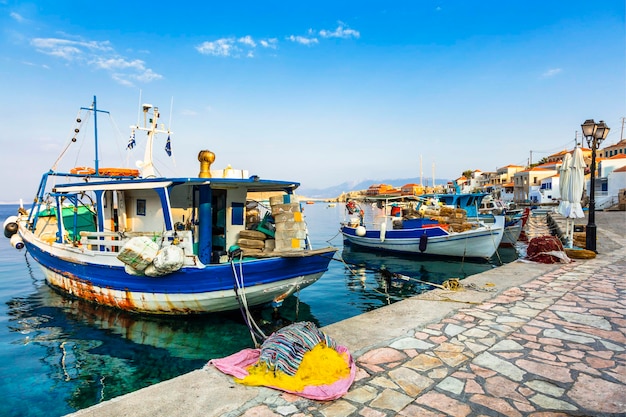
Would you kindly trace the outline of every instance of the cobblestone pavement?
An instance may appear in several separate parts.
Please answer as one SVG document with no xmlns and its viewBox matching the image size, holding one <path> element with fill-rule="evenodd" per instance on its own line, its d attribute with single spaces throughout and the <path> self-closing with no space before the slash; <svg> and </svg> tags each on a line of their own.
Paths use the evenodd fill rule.
<svg viewBox="0 0 626 417">
<path fill-rule="evenodd" d="M 624 237 L 610 231 L 614 250 L 591 260 L 576 260 L 521 286 L 508 289 L 487 302 L 459 310 L 438 323 L 415 329 L 412 335 L 391 341 L 388 345 L 368 350 L 357 357 L 358 372 L 356 381 L 344 398 L 326 403 L 313 401 L 286 394 L 270 396 L 263 403 L 231 415 L 246 416 L 337 417 L 427 416 L 626 416 L 626 258 Z"/>
</svg>

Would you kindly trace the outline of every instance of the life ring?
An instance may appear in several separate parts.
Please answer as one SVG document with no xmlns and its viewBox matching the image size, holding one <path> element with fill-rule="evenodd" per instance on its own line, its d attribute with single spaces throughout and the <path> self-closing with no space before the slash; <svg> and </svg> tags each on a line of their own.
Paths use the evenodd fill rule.
<svg viewBox="0 0 626 417">
<path fill-rule="evenodd" d="M 92 175 L 96 172 L 94 168 L 90 167 L 79 166 L 71 169 L 70 172 L 71 174 L 86 175 Z"/>
<path fill-rule="evenodd" d="M 111 176 L 134 177 L 139 177 L 139 170 L 135 169 L 119 168 L 99 168 L 98 173 L 103 176 Z"/>
</svg>

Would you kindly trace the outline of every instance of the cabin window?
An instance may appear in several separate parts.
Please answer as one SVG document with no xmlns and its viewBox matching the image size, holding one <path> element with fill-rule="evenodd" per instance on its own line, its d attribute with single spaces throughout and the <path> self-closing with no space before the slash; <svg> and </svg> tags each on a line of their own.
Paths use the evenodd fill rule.
<svg viewBox="0 0 626 417">
<path fill-rule="evenodd" d="M 137 199 L 136 202 L 136 214 L 139 216 L 145 216 L 146 214 L 146 200 L 144 199 Z"/>
</svg>

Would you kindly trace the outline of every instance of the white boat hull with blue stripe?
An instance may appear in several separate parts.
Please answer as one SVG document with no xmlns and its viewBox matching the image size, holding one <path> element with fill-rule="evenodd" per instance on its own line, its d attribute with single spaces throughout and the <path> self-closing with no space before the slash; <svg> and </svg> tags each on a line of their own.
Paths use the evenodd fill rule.
<svg viewBox="0 0 626 417">
<path fill-rule="evenodd" d="M 426 199 L 407 197 L 378 199 L 378 205 L 381 212 L 376 215 L 376 221 L 368 221 L 362 217 L 363 210 L 358 210 L 354 204 L 349 201 L 347 208 L 352 215 L 357 215 L 341 225 L 341 232 L 346 243 L 356 245 L 374 250 L 414 254 L 423 257 L 434 256 L 464 258 L 479 258 L 488 259 L 495 253 L 502 240 L 505 221 L 504 216 L 495 216 L 494 223 L 487 223 L 467 217 L 467 211 L 461 207 L 432 205 L 428 207 Z M 473 196 L 467 194 L 467 198 L 470 203 Z"/>
<path fill-rule="evenodd" d="M 456 233 L 448 233 L 441 229 L 442 233 L 433 235 L 434 230 L 419 228 L 402 230 L 403 234 L 396 230 L 386 230 L 382 240 L 380 230 L 367 230 L 365 236 L 358 236 L 356 228 L 344 225 L 341 230 L 345 240 L 352 244 L 373 249 L 386 251 L 418 254 L 424 256 L 428 255 L 467 258 L 489 258 L 494 254 L 502 237 L 503 218 L 500 224 L 495 224 L 488 226 L 483 226 L 471 231 Z M 428 236 L 425 245 L 423 236 Z M 422 251 L 419 246 L 424 246 Z"/>
</svg>

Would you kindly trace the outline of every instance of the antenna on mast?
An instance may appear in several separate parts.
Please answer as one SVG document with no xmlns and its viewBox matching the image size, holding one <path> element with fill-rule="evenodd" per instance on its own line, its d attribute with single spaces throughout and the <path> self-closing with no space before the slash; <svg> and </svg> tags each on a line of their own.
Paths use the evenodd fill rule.
<svg viewBox="0 0 626 417">
<path fill-rule="evenodd" d="M 142 95 L 142 91 L 140 88 L 139 93 L 138 110 L 137 123 L 135 124 L 139 125 L 140 121 L 141 111 L 142 106 L 141 105 Z"/>
<path fill-rule="evenodd" d="M 435 163 L 433 160 L 432 167 L 432 183 L 433 189 L 435 186 Z"/>
<path fill-rule="evenodd" d="M 97 117 L 97 113 L 100 112 L 109 114 L 109 112 L 107 111 L 97 109 L 96 96 L 94 95 L 93 99 L 92 106 L 88 108 L 86 107 L 81 107 L 81 111 L 82 110 L 92 111 L 94 115 L 94 128 L 95 150 L 95 159 L 94 164 L 96 176 L 99 172 L 99 158 L 98 151 L 99 153 L 98 136 Z"/>
<path fill-rule="evenodd" d="M 172 126 L 172 122 L 173 106 L 173 95 L 171 99 L 170 110 L 170 116 L 168 126 L 168 131 L 170 130 Z"/>
</svg>

